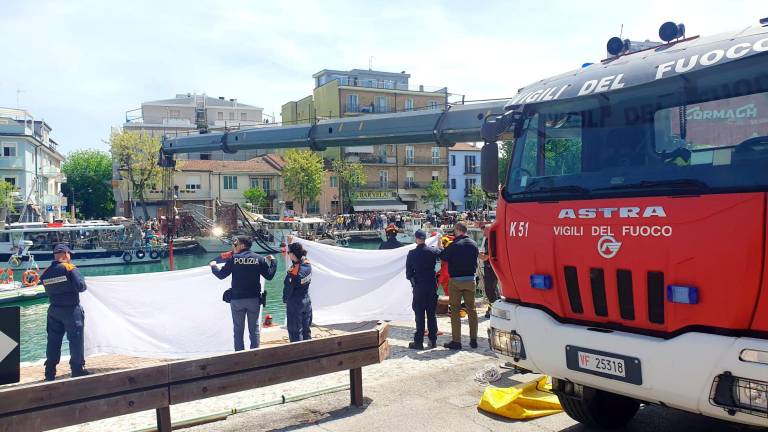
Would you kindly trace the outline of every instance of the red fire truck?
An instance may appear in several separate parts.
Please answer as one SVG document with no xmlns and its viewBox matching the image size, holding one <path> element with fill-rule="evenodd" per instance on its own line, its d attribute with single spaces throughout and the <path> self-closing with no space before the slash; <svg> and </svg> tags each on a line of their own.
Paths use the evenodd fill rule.
<svg viewBox="0 0 768 432">
<path fill-rule="evenodd" d="M 642 403 L 666 406 L 748 425 L 768 426 L 768 57 L 768 19 L 758 25 L 715 36 L 685 38 L 682 26 L 665 22 L 660 31 L 663 45 L 634 53 L 627 42 L 614 37 L 609 43 L 610 58 L 523 88 L 512 100 L 342 119 L 322 119 L 303 125 L 235 130 L 164 139 L 159 164 L 173 167 L 173 154 L 203 151 L 308 147 L 319 150 L 329 147 L 434 142 L 445 147 L 463 141 L 486 140 L 482 155 L 482 181 L 485 191 L 498 194 L 497 220 L 488 230 L 491 261 L 502 286 L 503 298 L 493 305 L 489 339 L 494 352 L 521 369 L 553 376 L 553 387 L 568 415 L 583 423 L 611 429 L 629 423 Z M 499 181 L 497 140 L 515 139 L 506 179 Z"/>
<path fill-rule="evenodd" d="M 493 304 L 489 337 L 493 351 L 523 369 L 552 375 L 554 389 L 568 415 L 583 423 L 608 428 L 624 426 L 635 414 L 641 403 L 653 403 L 748 425 L 768 426 L 768 262 L 766 258 L 768 198 L 768 28 L 764 25 L 715 36 L 673 40 L 654 49 L 612 57 L 599 63 L 525 87 L 505 106 L 505 114 L 486 124 L 487 140 L 511 129 L 516 142 L 509 170 L 500 192 L 496 223 L 490 229 L 491 261 L 502 285 L 504 299 Z M 496 147 L 486 146 L 482 155 L 484 188 L 495 189 L 500 180 L 493 169 L 498 160 Z"/>
</svg>

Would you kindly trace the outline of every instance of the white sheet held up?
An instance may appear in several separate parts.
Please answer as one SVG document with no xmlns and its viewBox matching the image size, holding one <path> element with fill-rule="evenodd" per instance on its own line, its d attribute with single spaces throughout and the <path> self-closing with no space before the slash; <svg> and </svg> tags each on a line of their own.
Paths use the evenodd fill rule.
<svg viewBox="0 0 768 432">
<path fill-rule="evenodd" d="M 171 272 L 85 278 L 89 289 L 80 296 L 85 313 L 85 346 L 87 355 L 102 353 L 161 358 L 180 358 L 229 352 L 233 351 L 232 321 L 229 305 L 221 300 L 222 292 L 230 286 L 230 279 L 218 280 L 207 266 Z M 304 245 L 313 268 L 310 290 L 315 325 L 376 320 L 413 320 L 411 306 L 412 294 L 410 284 L 404 277 L 406 254 L 414 245 L 392 250 L 378 251 L 341 248 L 298 239 Z M 280 284 L 285 274 L 278 273 L 274 278 Z"/>
</svg>

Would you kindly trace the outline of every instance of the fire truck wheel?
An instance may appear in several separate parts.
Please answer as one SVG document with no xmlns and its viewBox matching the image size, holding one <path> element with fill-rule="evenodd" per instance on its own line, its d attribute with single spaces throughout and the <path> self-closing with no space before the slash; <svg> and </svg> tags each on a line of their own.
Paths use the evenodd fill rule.
<svg viewBox="0 0 768 432">
<path fill-rule="evenodd" d="M 565 396 L 558 396 L 563 409 L 571 418 L 585 425 L 599 428 L 610 429 L 616 429 L 625 426 L 635 415 L 639 408 L 640 404 L 637 400 L 623 396 L 599 390 L 596 390 L 593 396 L 588 399 L 581 400 Z"/>
</svg>

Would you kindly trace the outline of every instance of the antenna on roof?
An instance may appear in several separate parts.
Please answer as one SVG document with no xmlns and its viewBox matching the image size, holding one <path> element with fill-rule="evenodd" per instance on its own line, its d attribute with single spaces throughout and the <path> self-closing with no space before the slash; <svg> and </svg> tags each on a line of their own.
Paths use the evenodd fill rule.
<svg viewBox="0 0 768 432">
<path fill-rule="evenodd" d="M 623 34 L 623 24 L 622 22 L 620 29 L 620 33 L 619 38 L 622 38 Z"/>
<path fill-rule="evenodd" d="M 374 57 L 375 56 L 369 56 L 369 62 L 368 67 L 369 65 L 369 71 L 373 70 L 372 69 L 372 64 Z"/>
</svg>

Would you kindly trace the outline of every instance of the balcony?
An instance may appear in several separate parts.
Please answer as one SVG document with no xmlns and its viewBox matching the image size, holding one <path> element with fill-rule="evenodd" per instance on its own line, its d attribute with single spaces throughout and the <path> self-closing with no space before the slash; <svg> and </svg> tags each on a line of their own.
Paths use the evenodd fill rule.
<svg viewBox="0 0 768 432">
<path fill-rule="evenodd" d="M 433 165 L 431 166 L 440 165 L 447 165 L 447 158 L 441 158 L 419 157 L 414 157 L 412 158 L 406 157 L 405 161 L 405 165 Z"/>
<path fill-rule="evenodd" d="M 378 190 L 397 189 L 397 182 L 379 182 L 377 183 L 368 183 L 359 187 L 359 189 Z"/>
<path fill-rule="evenodd" d="M 345 157 L 345 160 L 349 162 L 358 162 L 364 164 L 377 164 L 396 165 L 396 158 L 393 156 L 387 156 L 372 154 L 356 154 L 354 155 L 349 155 Z"/>
<path fill-rule="evenodd" d="M 350 104 L 344 104 L 343 109 L 344 114 L 358 114 L 381 113 L 387 113 L 396 112 L 393 108 L 387 105 L 385 106 L 379 106 L 372 104 L 368 105 Z"/>
<path fill-rule="evenodd" d="M 465 166 L 464 170 L 464 174 L 480 174 L 480 167 L 478 166 Z"/>
<path fill-rule="evenodd" d="M 413 181 L 406 181 L 404 185 L 403 186 L 404 189 L 421 189 L 425 188 L 429 186 L 429 184 L 412 182 Z"/>
</svg>

